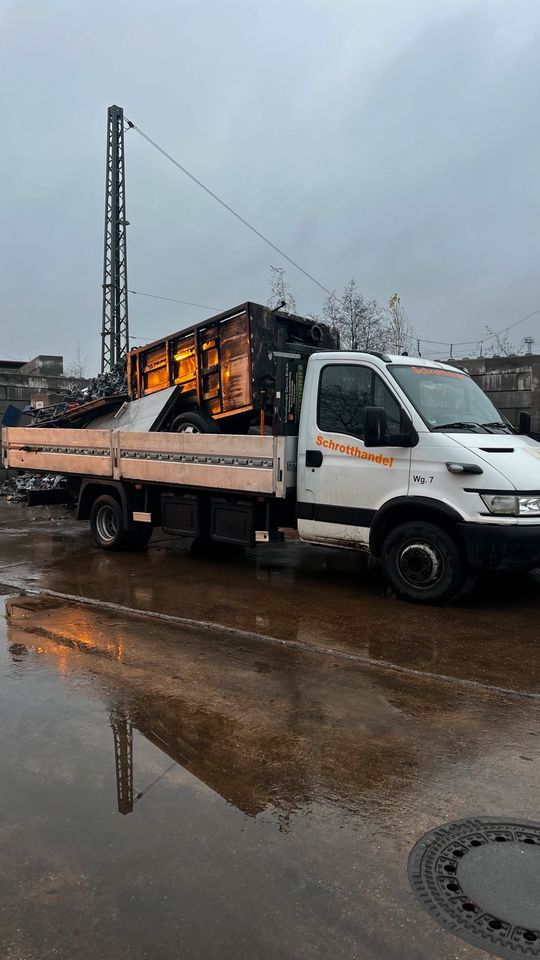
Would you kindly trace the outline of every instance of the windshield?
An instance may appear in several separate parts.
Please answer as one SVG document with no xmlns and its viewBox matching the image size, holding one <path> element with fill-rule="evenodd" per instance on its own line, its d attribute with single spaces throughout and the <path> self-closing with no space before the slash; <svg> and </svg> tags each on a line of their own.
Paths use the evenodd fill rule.
<svg viewBox="0 0 540 960">
<path fill-rule="evenodd" d="M 510 432 L 510 428 L 492 403 L 471 377 L 467 374 L 456 371 L 429 367 L 389 365 L 388 369 L 401 386 L 430 429 L 435 430 L 440 429 L 489 432 L 502 429 L 506 432 Z"/>
</svg>

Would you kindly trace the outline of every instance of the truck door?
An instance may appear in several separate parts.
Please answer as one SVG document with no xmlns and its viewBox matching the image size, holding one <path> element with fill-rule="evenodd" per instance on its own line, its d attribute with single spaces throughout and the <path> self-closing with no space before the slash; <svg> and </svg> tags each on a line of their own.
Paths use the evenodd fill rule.
<svg viewBox="0 0 540 960">
<path fill-rule="evenodd" d="M 364 362 L 345 359 L 327 359 L 320 356 L 310 360 L 312 373 L 308 395 L 303 399 L 298 462 L 298 528 L 302 539 L 358 548 L 368 548 L 370 524 L 378 509 L 387 501 L 408 492 L 411 455 L 411 447 L 389 446 L 366 449 L 363 440 L 363 419 L 365 406 L 385 407 L 389 437 L 401 433 L 402 408 L 391 387 L 375 368 Z"/>
</svg>

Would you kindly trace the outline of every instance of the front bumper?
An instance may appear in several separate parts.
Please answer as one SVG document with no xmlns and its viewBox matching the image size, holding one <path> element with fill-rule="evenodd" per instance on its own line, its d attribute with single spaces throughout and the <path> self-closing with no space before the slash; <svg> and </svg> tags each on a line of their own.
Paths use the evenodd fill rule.
<svg viewBox="0 0 540 960">
<path fill-rule="evenodd" d="M 483 571 L 529 570 L 540 566 L 540 523 L 533 526 L 464 523 L 457 525 L 464 544 L 469 564 L 473 570 Z"/>
</svg>

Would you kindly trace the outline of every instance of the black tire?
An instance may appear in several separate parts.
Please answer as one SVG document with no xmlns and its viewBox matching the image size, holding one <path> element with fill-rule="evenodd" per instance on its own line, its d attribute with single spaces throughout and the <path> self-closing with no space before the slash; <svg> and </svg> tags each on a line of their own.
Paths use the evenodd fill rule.
<svg viewBox="0 0 540 960">
<path fill-rule="evenodd" d="M 220 427 L 214 420 L 198 410 L 193 410 L 181 414 L 176 417 L 172 424 L 172 432 L 201 433 L 221 433 Z"/>
<path fill-rule="evenodd" d="M 419 521 L 403 523 L 389 533 L 383 543 L 381 555 L 382 568 L 386 578 L 398 596 L 416 603 L 442 603 L 455 597 L 461 590 L 466 580 L 468 572 L 457 543 L 451 534 L 444 529 L 428 522 Z"/>
<path fill-rule="evenodd" d="M 140 523 L 128 530 L 124 528 L 123 512 L 120 504 L 115 497 L 108 495 L 102 495 L 94 501 L 90 514 L 90 526 L 94 541 L 99 548 L 109 551 L 135 550 L 144 548 L 152 535 L 153 529 L 152 524 Z"/>
<path fill-rule="evenodd" d="M 90 514 L 90 526 L 95 543 L 102 549 L 112 551 L 124 549 L 127 541 L 127 532 L 124 527 L 123 512 L 119 503 L 113 496 L 101 495 L 93 503 Z"/>
</svg>

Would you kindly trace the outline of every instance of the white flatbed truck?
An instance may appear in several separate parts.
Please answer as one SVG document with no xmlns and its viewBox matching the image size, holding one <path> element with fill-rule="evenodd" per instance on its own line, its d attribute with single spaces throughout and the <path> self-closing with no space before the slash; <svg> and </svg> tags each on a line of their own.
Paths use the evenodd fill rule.
<svg viewBox="0 0 540 960">
<path fill-rule="evenodd" d="M 78 519 L 89 520 L 95 542 L 106 551 L 145 547 L 155 526 L 180 535 L 245 546 L 276 538 L 283 527 L 296 527 L 302 541 L 371 553 L 380 559 L 385 577 L 399 596 L 417 602 L 444 602 L 458 594 L 470 574 L 479 571 L 530 570 L 540 565 L 540 443 L 510 425 L 467 373 L 450 365 L 403 356 L 335 351 L 310 354 L 303 386 L 298 436 L 141 432 L 118 429 L 6 428 L 2 437 L 3 465 L 17 470 L 64 474 L 76 491 Z"/>
</svg>

